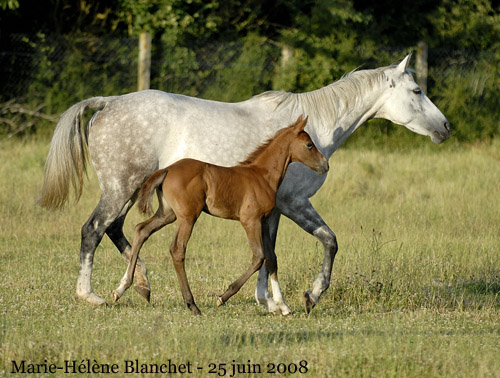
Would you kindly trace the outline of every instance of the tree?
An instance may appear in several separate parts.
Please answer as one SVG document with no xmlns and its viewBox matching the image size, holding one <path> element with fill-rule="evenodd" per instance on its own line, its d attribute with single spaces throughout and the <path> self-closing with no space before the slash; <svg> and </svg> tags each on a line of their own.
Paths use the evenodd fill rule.
<svg viewBox="0 0 500 378">
<path fill-rule="evenodd" d="M 17 0 L 0 0 L 0 8 L 4 10 L 10 9 L 8 10 L 14 10 L 18 8 L 19 6 L 19 1 Z"/>
</svg>

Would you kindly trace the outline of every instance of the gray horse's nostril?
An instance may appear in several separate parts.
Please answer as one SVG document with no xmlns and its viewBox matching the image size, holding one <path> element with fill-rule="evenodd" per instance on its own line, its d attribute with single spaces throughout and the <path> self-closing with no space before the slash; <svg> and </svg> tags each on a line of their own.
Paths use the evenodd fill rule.
<svg viewBox="0 0 500 378">
<path fill-rule="evenodd" d="M 451 132 L 451 124 L 447 121 L 445 121 L 444 125 L 445 129 L 449 132 Z"/>
</svg>

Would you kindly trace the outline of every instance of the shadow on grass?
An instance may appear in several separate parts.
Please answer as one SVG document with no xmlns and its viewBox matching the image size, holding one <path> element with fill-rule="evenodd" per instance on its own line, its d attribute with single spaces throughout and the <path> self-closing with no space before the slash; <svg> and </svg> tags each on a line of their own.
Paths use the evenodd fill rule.
<svg viewBox="0 0 500 378">
<path fill-rule="evenodd" d="M 430 290 L 433 294 L 434 301 L 447 302 L 449 308 L 472 309 L 476 309 L 488 307 L 498 309 L 500 308 L 500 277 L 494 277 L 493 280 L 483 280 L 479 279 L 465 280 L 459 280 L 449 283 L 445 283 L 437 280 L 433 280 L 433 290 Z"/>
<path fill-rule="evenodd" d="M 472 281 L 461 283 L 456 284 L 456 289 L 460 290 L 464 290 L 467 294 L 482 295 L 491 295 L 495 296 L 500 294 L 500 277 L 498 282 L 493 282 Z"/>
<path fill-rule="evenodd" d="M 422 337 L 422 330 L 409 328 L 404 330 L 366 328 L 357 330 L 350 330 L 328 331 L 321 330 L 307 331 L 280 331 L 260 333 L 252 333 L 252 332 L 236 334 L 232 333 L 228 333 L 220 336 L 220 342 L 228 346 L 256 346 L 270 344 L 301 344 L 323 342 L 334 339 L 340 339 L 353 337 L 382 338 L 391 338 L 397 335 L 409 337 L 413 336 Z M 436 335 L 455 336 L 490 334 L 492 333 L 492 329 L 454 329 L 438 327 L 434 332 L 426 331 Z"/>
</svg>

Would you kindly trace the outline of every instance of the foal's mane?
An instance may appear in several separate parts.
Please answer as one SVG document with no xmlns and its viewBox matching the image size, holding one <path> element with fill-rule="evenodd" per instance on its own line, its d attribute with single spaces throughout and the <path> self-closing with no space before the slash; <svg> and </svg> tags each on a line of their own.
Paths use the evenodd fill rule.
<svg viewBox="0 0 500 378">
<path fill-rule="evenodd" d="M 251 164 L 269 147 L 271 143 L 291 129 L 291 128 L 295 126 L 295 124 L 281 129 L 276 132 L 275 135 L 259 146 L 251 153 L 248 156 L 245 160 L 239 163 L 240 166 L 250 165 Z"/>
</svg>

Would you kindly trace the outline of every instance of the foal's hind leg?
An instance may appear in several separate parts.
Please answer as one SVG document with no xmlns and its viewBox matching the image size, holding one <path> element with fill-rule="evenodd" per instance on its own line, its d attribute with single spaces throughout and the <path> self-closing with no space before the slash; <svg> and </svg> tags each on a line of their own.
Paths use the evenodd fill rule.
<svg viewBox="0 0 500 378">
<path fill-rule="evenodd" d="M 118 249 L 128 264 L 131 254 L 131 246 L 123 233 L 123 224 L 128 211 L 134 202 L 129 201 L 130 205 L 126 209 L 107 229 L 106 233 Z M 146 265 L 138 257 L 134 275 L 136 283 L 134 289 L 144 298 L 149 302 L 151 290 L 148 278 Z"/>
<path fill-rule="evenodd" d="M 139 261 L 138 255 L 141 248 L 145 241 L 155 232 L 167 225 L 175 221 L 176 217 L 170 206 L 162 206 L 160 201 L 160 207 L 155 215 L 146 221 L 139 224 L 135 227 L 134 237 L 127 269 L 125 274 L 120 283 L 120 285 L 117 289 L 113 291 L 113 298 L 115 303 L 131 285 L 133 281 L 133 277 L 136 277 L 135 271 L 139 264 L 136 265 Z"/>
<path fill-rule="evenodd" d="M 256 221 L 242 223 L 245 230 L 253 253 L 251 266 L 247 270 L 247 271 L 231 284 L 225 292 L 221 296 L 217 298 L 217 305 L 218 307 L 222 305 L 241 288 L 251 275 L 253 275 L 262 265 L 264 261 L 264 255 L 262 245 L 262 229 L 261 220 L 259 219 Z"/>
</svg>

